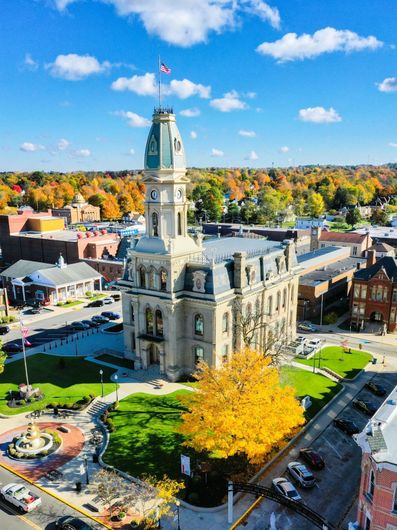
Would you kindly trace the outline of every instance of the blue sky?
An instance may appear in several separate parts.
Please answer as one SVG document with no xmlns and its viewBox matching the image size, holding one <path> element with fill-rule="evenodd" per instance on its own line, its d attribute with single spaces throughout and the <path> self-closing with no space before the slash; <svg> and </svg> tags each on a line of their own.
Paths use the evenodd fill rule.
<svg viewBox="0 0 397 530">
<path fill-rule="evenodd" d="M 258 167 L 326 163 L 344 164 L 397 162 L 397 2 L 365 0 L 208 0 L 1 0 L 0 12 L 0 170 L 115 170 L 141 168 L 148 123 L 157 100 L 156 77 L 158 54 L 173 72 L 163 76 L 165 104 L 173 106 L 184 141 L 189 166 L 249 166 Z"/>
</svg>

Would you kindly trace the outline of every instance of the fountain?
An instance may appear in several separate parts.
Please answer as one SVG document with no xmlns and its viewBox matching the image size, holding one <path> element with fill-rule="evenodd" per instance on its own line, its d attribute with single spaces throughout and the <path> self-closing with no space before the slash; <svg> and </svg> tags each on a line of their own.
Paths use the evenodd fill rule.
<svg viewBox="0 0 397 530">
<path fill-rule="evenodd" d="M 44 451 L 49 452 L 53 447 L 54 443 L 54 439 L 52 435 L 46 432 L 41 432 L 40 428 L 34 422 L 30 422 L 25 432 L 22 433 L 15 442 L 15 449 L 17 451 L 25 456 L 31 456 L 38 455 Z"/>
</svg>

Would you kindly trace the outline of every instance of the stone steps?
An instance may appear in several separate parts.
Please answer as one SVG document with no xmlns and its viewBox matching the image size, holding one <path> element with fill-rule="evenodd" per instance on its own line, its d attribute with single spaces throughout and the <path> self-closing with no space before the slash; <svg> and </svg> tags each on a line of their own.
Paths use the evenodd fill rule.
<svg viewBox="0 0 397 530">
<path fill-rule="evenodd" d="M 104 412 L 109 405 L 109 404 L 99 399 L 93 402 L 89 408 L 88 407 L 87 414 L 88 414 L 92 416 L 98 416 Z"/>
</svg>

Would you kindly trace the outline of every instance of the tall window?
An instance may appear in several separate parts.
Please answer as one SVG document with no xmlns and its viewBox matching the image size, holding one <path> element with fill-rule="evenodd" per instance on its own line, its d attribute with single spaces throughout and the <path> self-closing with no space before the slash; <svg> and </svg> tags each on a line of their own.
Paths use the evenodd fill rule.
<svg viewBox="0 0 397 530">
<path fill-rule="evenodd" d="M 368 489 L 367 494 L 372 498 L 374 494 L 375 484 L 375 478 L 373 470 L 371 469 L 369 474 Z"/>
<path fill-rule="evenodd" d="M 196 365 L 199 361 L 204 360 L 204 351 L 203 347 L 199 346 L 195 346 L 194 351 L 195 359 L 195 363 Z"/>
<path fill-rule="evenodd" d="M 152 290 L 154 290 L 156 287 L 156 273 L 154 268 L 152 268 L 149 270 L 148 277 L 148 288 Z"/>
<path fill-rule="evenodd" d="M 152 215 L 152 234 L 154 237 L 158 237 L 158 214 L 155 212 L 153 212 Z"/>
<path fill-rule="evenodd" d="M 358 284 L 357 283 L 354 287 L 354 298 L 359 298 L 360 294 L 360 285 Z"/>
<path fill-rule="evenodd" d="M 131 323 L 134 323 L 135 319 L 134 311 L 134 307 L 132 305 L 131 308 Z"/>
<path fill-rule="evenodd" d="M 155 313 L 156 325 L 156 335 L 162 337 L 163 335 L 163 320 L 162 313 L 158 308 Z"/>
<path fill-rule="evenodd" d="M 203 335 L 204 333 L 204 323 L 203 316 L 200 314 L 196 314 L 194 320 L 194 330 L 196 335 Z"/>
<path fill-rule="evenodd" d="M 287 293 L 287 289 L 285 288 L 283 292 L 283 294 L 282 307 L 285 308 L 286 304 Z"/>
<path fill-rule="evenodd" d="M 279 311 L 280 309 L 281 295 L 279 291 L 277 294 L 276 311 Z"/>
<path fill-rule="evenodd" d="M 229 329 L 229 314 L 230 313 L 226 312 L 223 314 L 222 323 L 222 331 L 223 333 L 227 333 Z"/>
<path fill-rule="evenodd" d="M 397 487 L 394 491 L 393 501 L 392 510 L 393 512 L 397 513 Z"/>
<path fill-rule="evenodd" d="M 395 303 L 397 302 L 397 291 L 395 288 L 393 291 L 392 298 L 392 302 Z"/>
<path fill-rule="evenodd" d="M 178 235 L 182 235 L 182 217 L 180 212 L 178 212 L 177 217 L 177 225 Z"/>
<path fill-rule="evenodd" d="M 162 291 L 166 291 L 167 289 L 167 273 L 163 268 L 160 272 L 160 290 Z"/>
<path fill-rule="evenodd" d="M 366 285 L 362 285 L 361 288 L 361 297 L 362 299 L 366 299 L 367 293 L 367 287 Z"/>
<path fill-rule="evenodd" d="M 139 283 L 141 288 L 146 288 L 146 271 L 144 267 L 140 267 L 139 272 Z"/>
<path fill-rule="evenodd" d="M 292 286 L 291 289 L 291 301 L 295 300 L 294 299 L 294 286 Z"/>
<path fill-rule="evenodd" d="M 151 308 L 149 306 L 146 310 L 146 333 L 149 335 L 153 335 L 154 331 L 154 325 L 153 312 Z"/>
<path fill-rule="evenodd" d="M 270 315 L 272 314 L 273 310 L 273 301 L 272 296 L 269 296 L 268 301 L 268 309 L 267 313 Z"/>
</svg>

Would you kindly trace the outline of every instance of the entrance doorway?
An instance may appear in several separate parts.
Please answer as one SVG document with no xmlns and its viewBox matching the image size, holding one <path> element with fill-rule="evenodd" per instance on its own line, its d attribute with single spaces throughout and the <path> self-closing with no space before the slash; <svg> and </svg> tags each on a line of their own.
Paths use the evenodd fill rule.
<svg viewBox="0 0 397 530">
<path fill-rule="evenodd" d="M 376 322 L 381 322 L 385 319 L 383 319 L 383 314 L 381 312 L 377 311 L 376 311 L 372 313 L 370 317 L 370 320 Z"/>
<path fill-rule="evenodd" d="M 153 343 L 150 345 L 149 354 L 149 361 L 150 365 L 155 364 L 160 364 L 160 353 L 158 347 L 154 344 Z"/>
</svg>

